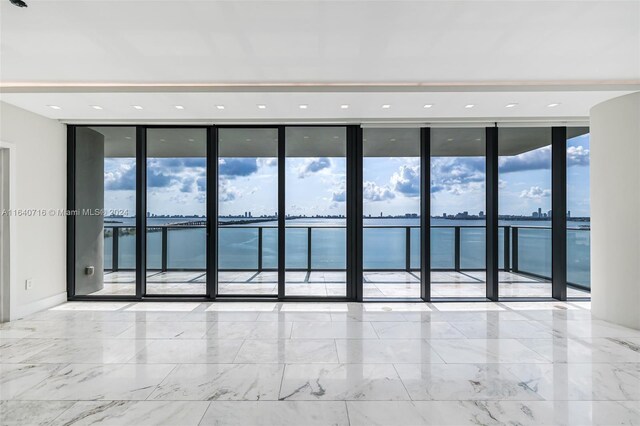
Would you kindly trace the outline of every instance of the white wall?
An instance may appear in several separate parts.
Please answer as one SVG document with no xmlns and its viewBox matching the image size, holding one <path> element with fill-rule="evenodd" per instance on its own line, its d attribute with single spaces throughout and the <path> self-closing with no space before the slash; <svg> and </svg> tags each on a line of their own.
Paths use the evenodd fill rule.
<svg viewBox="0 0 640 426">
<path fill-rule="evenodd" d="M 591 225 L 592 311 L 596 317 L 627 326 L 640 329 L 640 92 L 606 101 L 591 109 Z"/>
<path fill-rule="evenodd" d="M 10 172 L 15 181 L 15 209 L 66 209 L 66 127 L 58 122 L 13 106 L 0 101 L 0 141 L 15 145 L 15 169 Z M 47 216 L 41 217 L 15 217 L 16 232 L 13 236 L 15 244 L 15 281 L 11 289 L 11 319 L 15 319 L 59 303 L 66 299 L 66 219 L 62 216 Z M 26 279 L 33 279 L 33 289 L 25 290 Z"/>
</svg>

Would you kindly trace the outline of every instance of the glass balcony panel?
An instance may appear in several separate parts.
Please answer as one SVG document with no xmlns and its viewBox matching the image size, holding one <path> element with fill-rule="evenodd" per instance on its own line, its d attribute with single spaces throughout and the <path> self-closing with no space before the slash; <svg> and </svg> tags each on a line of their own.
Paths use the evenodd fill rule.
<svg viewBox="0 0 640 426">
<path fill-rule="evenodd" d="M 162 270 L 162 228 L 153 227 L 151 228 L 147 228 L 147 270 Z"/>
<path fill-rule="evenodd" d="M 206 227 L 199 227 L 197 228 L 169 228 L 167 231 L 167 261 L 168 269 L 206 270 Z"/>
<path fill-rule="evenodd" d="M 590 289 L 590 230 L 586 229 L 569 229 L 567 233 L 567 282 L 573 284 Z"/>
<path fill-rule="evenodd" d="M 104 268 L 107 272 L 107 270 L 112 270 L 113 266 L 113 228 L 105 228 L 103 233 L 104 239 Z"/>
<path fill-rule="evenodd" d="M 220 227 L 218 231 L 219 247 L 224 247 L 224 250 L 219 250 L 218 256 L 218 266 L 220 270 L 252 270 L 258 268 L 258 228 L 239 227 Z"/>
<path fill-rule="evenodd" d="M 346 228 L 312 228 L 311 241 L 312 245 L 311 252 L 311 263 L 312 269 L 346 269 Z"/>
<path fill-rule="evenodd" d="M 520 228 L 518 232 L 518 268 L 520 272 L 528 273 L 547 278 L 551 277 L 551 228 Z"/>
<path fill-rule="evenodd" d="M 404 228 L 389 228 L 371 227 L 363 230 L 363 246 L 365 247 L 363 265 L 364 269 L 395 270 L 404 270 L 406 267 L 406 232 Z"/>
<path fill-rule="evenodd" d="M 298 228 L 288 227 L 285 232 L 286 244 L 285 248 L 286 252 L 286 258 L 285 267 L 288 269 L 307 269 L 308 263 L 308 248 L 307 244 L 308 238 L 308 232 L 307 228 Z"/>
<path fill-rule="evenodd" d="M 460 269 L 485 269 L 486 265 L 485 259 L 486 257 L 485 247 L 486 237 L 486 228 L 466 227 L 460 227 Z"/>
<path fill-rule="evenodd" d="M 412 227 L 410 230 L 411 237 L 410 244 L 410 265 L 411 269 L 420 269 L 421 265 L 420 228 L 418 227 Z"/>
<path fill-rule="evenodd" d="M 136 228 L 120 228 L 119 233 L 119 242 L 118 259 L 119 269 L 135 269 L 136 261 Z"/>
<path fill-rule="evenodd" d="M 278 269 L 278 232 L 277 228 L 262 228 L 263 237 L 262 258 L 263 265 L 263 269 Z"/>
<path fill-rule="evenodd" d="M 455 229 L 452 227 L 431 227 L 431 269 L 454 269 L 455 265 Z"/>
</svg>

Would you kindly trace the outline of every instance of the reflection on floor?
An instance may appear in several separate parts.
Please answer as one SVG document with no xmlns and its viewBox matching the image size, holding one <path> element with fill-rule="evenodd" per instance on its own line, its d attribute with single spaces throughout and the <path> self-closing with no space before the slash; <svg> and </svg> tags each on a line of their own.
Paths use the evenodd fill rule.
<svg viewBox="0 0 640 426">
<path fill-rule="evenodd" d="M 387 272 L 364 272 L 364 298 L 420 298 L 420 272 L 391 271 Z M 346 272 L 332 271 L 288 271 L 286 275 L 286 294 L 293 296 L 345 296 Z M 465 272 L 433 271 L 431 275 L 431 286 L 432 298 L 485 298 L 485 272 L 471 271 Z M 225 295 L 277 295 L 277 272 L 271 271 L 257 272 L 253 271 L 227 271 L 219 273 L 219 293 Z M 205 295 L 206 275 L 202 272 L 156 272 L 147 273 L 147 294 Z M 551 297 L 551 282 L 520 274 L 508 272 L 499 272 L 500 297 Z M 135 273 L 130 271 L 105 273 L 105 287 L 93 295 L 128 295 L 135 294 Z M 569 287 L 568 297 L 589 297 L 589 293 Z"/>
<path fill-rule="evenodd" d="M 7 425 L 265 425 L 554 425 L 640 425 L 640 331 L 592 318 L 588 302 L 411 303 L 141 302 L 71 302 L 0 326 L 0 424 Z"/>
</svg>

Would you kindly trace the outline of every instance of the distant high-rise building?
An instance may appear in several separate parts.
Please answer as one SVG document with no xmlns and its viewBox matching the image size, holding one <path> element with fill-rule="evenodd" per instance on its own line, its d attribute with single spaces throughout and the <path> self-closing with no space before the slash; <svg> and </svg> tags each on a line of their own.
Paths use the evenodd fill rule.
<svg viewBox="0 0 640 426">
<path fill-rule="evenodd" d="M 542 212 L 541 208 L 538 208 L 538 217 L 542 217 Z"/>
<path fill-rule="evenodd" d="M 550 218 L 552 217 L 552 210 L 549 210 L 547 213 L 547 217 Z"/>
<path fill-rule="evenodd" d="M 537 218 L 539 217 L 539 213 L 534 211 L 533 213 L 532 211 L 532 217 Z"/>
<path fill-rule="evenodd" d="M 442 215 L 443 218 L 446 218 L 447 216 L 446 212 L 445 214 L 444 212 Z"/>
<path fill-rule="evenodd" d="M 482 217 L 480 218 L 484 217 L 484 212 L 482 211 L 479 212 L 479 217 Z"/>
<path fill-rule="evenodd" d="M 380 217 L 383 217 L 383 213 L 381 211 L 380 213 Z"/>
<path fill-rule="evenodd" d="M 568 211 L 567 214 L 567 218 L 571 218 L 571 211 Z"/>
</svg>

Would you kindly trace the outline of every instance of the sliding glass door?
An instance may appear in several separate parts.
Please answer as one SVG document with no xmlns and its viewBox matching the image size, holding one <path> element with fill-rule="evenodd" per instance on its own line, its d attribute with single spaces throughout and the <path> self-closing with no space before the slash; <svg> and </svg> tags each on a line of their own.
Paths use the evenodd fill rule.
<svg viewBox="0 0 640 426">
<path fill-rule="evenodd" d="M 421 264 L 420 219 L 421 196 L 420 173 L 420 128 L 365 128 L 363 132 L 363 186 L 362 190 L 363 208 L 363 298 L 421 298 L 420 269 Z"/>
<path fill-rule="evenodd" d="M 285 289 L 284 296 L 319 297 L 347 297 L 347 276 L 346 229 L 347 221 L 346 194 L 347 190 L 346 127 L 286 127 L 285 132 L 285 213 Z"/>
<path fill-rule="evenodd" d="M 146 135 L 147 141 L 146 177 L 147 205 L 146 250 L 147 256 L 146 295 L 206 295 L 207 224 L 206 207 L 207 190 L 206 186 L 207 170 L 206 164 L 207 152 L 207 133 L 205 128 L 149 128 Z"/>
<path fill-rule="evenodd" d="M 218 295 L 233 296 L 278 296 L 278 290 L 278 128 L 220 128 L 218 132 L 218 216 L 217 231 Z"/>
<path fill-rule="evenodd" d="M 431 130 L 431 230 L 430 234 L 431 254 L 431 298 L 486 298 L 486 290 L 486 159 L 485 129 L 481 128 L 435 128 Z"/>
</svg>

